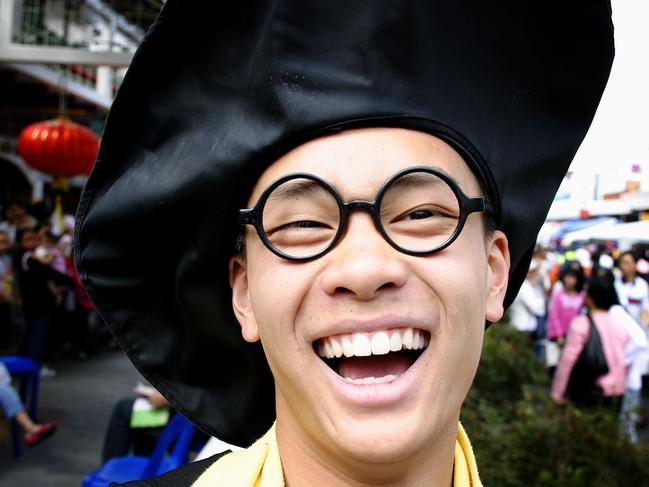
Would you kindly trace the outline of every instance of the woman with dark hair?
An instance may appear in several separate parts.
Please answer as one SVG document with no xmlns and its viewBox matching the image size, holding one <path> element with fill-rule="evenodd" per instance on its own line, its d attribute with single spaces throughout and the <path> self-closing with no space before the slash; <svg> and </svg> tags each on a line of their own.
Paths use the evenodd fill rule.
<svg viewBox="0 0 649 487">
<path fill-rule="evenodd" d="M 584 289 L 585 276 L 581 266 L 577 264 L 577 266 L 570 267 L 565 271 L 561 277 L 561 286 L 557 286 L 552 294 L 548 318 L 548 339 L 556 341 L 559 346 L 563 347 L 570 323 L 579 313 L 584 303 Z"/>
<path fill-rule="evenodd" d="M 600 337 L 603 351 L 608 367 L 608 372 L 597 379 L 596 384 L 599 397 L 591 398 L 587 400 L 570 397 L 581 405 L 588 406 L 598 403 L 614 403 L 613 398 L 624 396 L 627 376 L 627 366 L 625 362 L 625 349 L 631 338 L 625 324 L 615 319 L 609 311 L 614 305 L 618 304 L 618 300 L 614 285 L 614 276 L 609 270 L 600 268 L 589 279 L 586 290 L 585 301 L 589 316 L 583 315 L 577 316 L 570 325 L 563 354 L 556 371 L 553 382 L 551 396 L 556 403 L 563 403 L 571 376 L 572 371 L 592 331 L 590 317 Z"/>
<path fill-rule="evenodd" d="M 13 271 L 17 281 L 22 301 L 22 306 L 27 324 L 27 333 L 24 354 L 41 366 L 51 317 L 56 305 L 55 298 L 51 291 L 50 282 L 60 285 L 71 285 L 73 281 L 67 276 L 46 265 L 36 258 L 36 250 L 39 245 L 39 236 L 35 230 L 26 229 L 17 231 L 17 247 L 13 257 Z M 43 366 L 41 371 L 48 371 L 50 375 L 52 370 Z"/>
</svg>

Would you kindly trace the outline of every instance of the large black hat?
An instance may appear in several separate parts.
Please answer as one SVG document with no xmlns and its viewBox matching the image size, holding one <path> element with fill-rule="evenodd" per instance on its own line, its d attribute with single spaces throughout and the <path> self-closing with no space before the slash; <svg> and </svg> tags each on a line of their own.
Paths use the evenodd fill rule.
<svg viewBox="0 0 649 487">
<path fill-rule="evenodd" d="M 244 343 L 232 311 L 226 265 L 235 243 L 237 209 L 245 207 L 250 191 L 261 172 L 279 156 L 312 137 L 352 127 L 381 126 L 415 128 L 441 137 L 459 151 L 485 188 L 496 210 L 497 225 L 508 235 L 513 268 L 506 303 L 514 298 L 527 270 L 536 235 L 563 176 L 588 129 L 608 77 L 614 49 L 609 2 L 589 0 L 558 1 L 334 0 L 203 2 L 192 0 L 168 0 L 135 56 L 109 114 L 97 162 L 85 188 L 78 214 L 75 253 L 80 276 L 97 308 L 136 367 L 170 402 L 205 430 L 228 441 L 245 445 L 265 430 L 274 417 L 273 382 L 260 346 Z"/>
</svg>

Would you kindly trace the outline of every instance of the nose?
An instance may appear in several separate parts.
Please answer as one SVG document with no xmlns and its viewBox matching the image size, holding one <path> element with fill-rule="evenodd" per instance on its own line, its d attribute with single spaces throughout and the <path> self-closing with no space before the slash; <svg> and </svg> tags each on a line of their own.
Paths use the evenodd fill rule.
<svg viewBox="0 0 649 487">
<path fill-rule="evenodd" d="M 349 218 L 345 232 L 335 247 L 325 256 L 327 260 L 325 269 L 321 275 L 321 282 L 323 290 L 329 295 L 342 294 L 350 295 L 362 300 L 370 300 L 383 290 L 401 288 L 407 281 L 408 273 L 405 261 L 405 256 L 389 245 L 387 241 L 381 236 L 369 214 L 362 212 L 354 212 Z"/>
</svg>

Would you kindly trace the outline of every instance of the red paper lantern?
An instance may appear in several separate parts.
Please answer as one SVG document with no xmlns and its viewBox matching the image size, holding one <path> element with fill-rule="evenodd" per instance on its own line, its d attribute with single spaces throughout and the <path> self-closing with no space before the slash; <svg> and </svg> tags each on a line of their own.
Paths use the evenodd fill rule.
<svg viewBox="0 0 649 487">
<path fill-rule="evenodd" d="M 58 118 L 31 124 L 22 131 L 18 140 L 18 153 L 33 168 L 51 175 L 56 178 L 64 178 L 82 174 L 89 174 L 97 156 L 99 145 L 99 137 L 88 128 L 63 118 Z"/>
</svg>

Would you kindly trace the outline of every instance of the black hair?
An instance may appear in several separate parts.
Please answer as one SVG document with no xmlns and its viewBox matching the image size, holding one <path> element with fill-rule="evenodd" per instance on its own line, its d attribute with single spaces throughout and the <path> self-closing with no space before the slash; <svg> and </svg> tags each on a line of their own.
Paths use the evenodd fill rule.
<svg viewBox="0 0 649 487">
<path fill-rule="evenodd" d="M 498 228 L 498 225 L 496 219 L 496 215 L 492 212 L 481 212 L 484 228 L 485 234 L 487 238 L 490 238 Z M 492 209 L 494 206 L 489 197 L 488 187 L 485 181 L 475 173 L 474 174 L 478 182 L 478 183 L 482 196 Z"/>
<path fill-rule="evenodd" d="M 234 249 L 235 255 L 245 260 L 246 256 L 246 244 L 245 239 L 244 228 L 240 228 L 240 229 L 237 233 L 235 241 L 235 247 Z M 244 225 L 239 225 L 242 227 Z"/>
<path fill-rule="evenodd" d="M 628 250 L 626 251 L 621 253 L 618 259 L 618 262 L 621 261 L 624 256 L 631 256 L 633 260 L 633 261 L 637 263 L 639 259 L 638 258 L 636 254 L 632 251 Z"/>
<path fill-rule="evenodd" d="M 17 229 L 15 235 L 15 241 L 16 245 L 20 245 L 21 242 L 23 238 L 23 235 L 27 233 L 37 233 L 37 232 L 36 228 L 32 227 L 29 227 L 25 228 Z"/>
<path fill-rule="evenodd" d="M 569 275 L 575 277 L 577 281 L 575 287 L 576 292 L 580 292 L 584 289 L 585 281 L 585 275 L 581 266 L 578 267 L 568 267 L 563 273 L 561 280 L 563 282 L 565 277 Z"/>
<path fill-rule="evenodd" d="M 604 310 L 608 310 L 614 305 L 619 304 L 619 300 L 615 288 L 614 283 L 615 279 L 613 273 L 607 269 L 600 268 L 592 274 L 588 281 L 586 291 L 587 295 L 592 301 L 596 308 Z"/>
<path fill-rule="evenodd" d="M 570 271 L 578 272 L 583 274 L 583 268 L 579 261 L 575 260 L 566 260 L 562 265 L 560 269 L 559 276 L 559 280 L 563 282 L 564 275 Z"/>
</svg>

